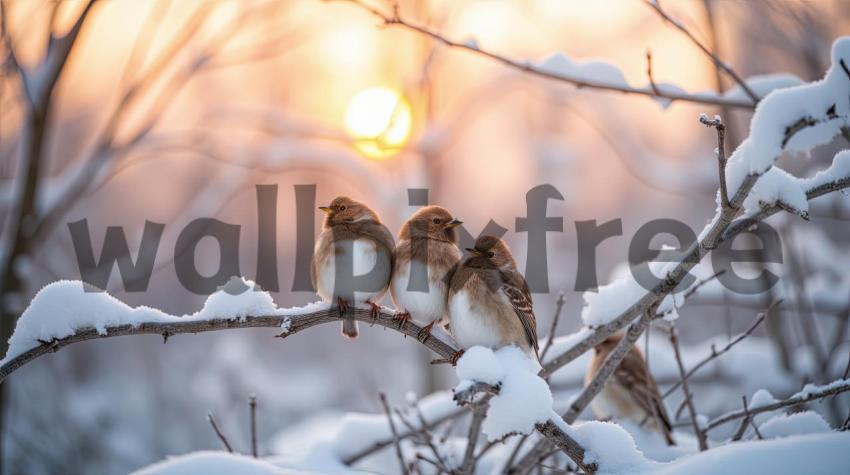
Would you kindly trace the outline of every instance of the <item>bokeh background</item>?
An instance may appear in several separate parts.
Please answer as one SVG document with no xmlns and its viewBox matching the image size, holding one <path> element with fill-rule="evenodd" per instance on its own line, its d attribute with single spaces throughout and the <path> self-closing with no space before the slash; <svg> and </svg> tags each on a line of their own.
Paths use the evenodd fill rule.
<svg viewBox="0 0 850 475">
<path fill-rule="evenodd" d="M 182 288 L 173 267 L 175 239 L 193 218 L 212 217 L 240 226 L 240 269 L 249 279 L 255 275 L 257 244 L 255 184 L 278 184 L 277 231 L 280 290 L 273 295 L 280 306 L 298 306 L 317 299 L 311 292 L 291 292 L 295 249 L 295 184 L 316 184 L 319 205 L 342 193 L 371 204 L 394 232 L 416 208 L 407 206 L 407 188 L 429 188 L 430 202 L 448 207 L 475 236 L 491 219 L 508 230 L 506 237 L 524 270 L 527 233 L 516 233 L 515 218 L 526 215 L 525 192 L 539 184 L 552 184 L 565 198 L 549 202 L 549 215 L 564 217 L 564 233 L 548 233 L 550 293 L 534 295 L 541 336 L 546 333 L 559 291 L 568 297 L 558 334 L 580 328 L 581 293 L 574 291 L 577 257 L 575 221 L 622 219 L 624 236 L 610 239 L 597 248 L 601 283 L 626 259 L 630 236 L 650 219 L 675 218 L 700 230 L 714 211 L 716 186 L 715 134 L 697 122 L 698 113 L 722 114 L 729 127 L 729 151 L 746 136 L 751 111 L 676 102 L 670 105 L 642 96 L 590 91 L 530 76 L 473 53 L 452 49 L 407 29 L 387 25 L 354 4 L 313 0 L 223 1 L 108 0 L 92 6 L 53 93 L 35 209 L 60 211 L 47 229 L 12 266 L 20 287 L 3 292 L 4 319 L 13 318 L 42 286 L 54 280 L 80 278 L 67 223 L 87 218 L 97 256 L 108 226 L 122 226 L 135 256 L 145 220 L 167 223 L 148 290 L 126 293 L 115 269 L 108 290 L 130 305 L 151 305 L 177 315 L 197 311 L 205 299 Z M 32 363 L 4 383 L 2 454 L 4 473 L 121 473 L 170 455 L 219 446 L 204 417 L 211 411 L 235 440 L 248 431 L 248 394 L 258 395 L 261 451 L 270 453 L 274 435 L 315 415 L 351 411 L 379 412 L 378 390 L 401 402 L 409 390 L 422 395 L 454 384 L 449 368 L 429 366 L 427 351 L 394 333 L 367 327 L 355 343 L 343 340 L 333 324 L 281 341 L 266 329 L 173 337 L 165 346 L 158 336 L 125 337 L 79 344 Z M 647 51 L 651 51 L 654 81 L 675 83 L 689 91 L 725 91 L 733 86 L 696 47 L 639 0 L 587 1 L 423 0 L 399 2 L 399 12 L 410 21 L 512 58 L 540 61 L 559 51 L 579 61 L 601 57 L 621 68 L 630 84 L 647 84 Z M 789 393 L 835 369 L 840 374 L 847 357 L 846 324 L 850 290 L 848 255 L 850 200 L 834 193 L 813 205 L 811 224 L 780 215 L 769 222 L 783 233 L 784 264 L 770 267 L 783 278 L 770 296 L 744 297 L 721 292 L 695 298 L 681 313 L 680 336 L 686 346 L 741 332 L 778 293 L 786 299 L 755 334 L 765 342 L 759 355 L 784 376 L 777 393 Z M 829 64 L 829 44 L 850 30 L 850 11 L 844 1 L 681 0 L 662 4 L 743 76 L 785 72 L 807 81 L 821 77 Z M 2 16 L 19 61 L 39 78 L 51 28 L 58 37 L 67 32 L 84 7 L 84 1 L 5 0 Z M 8 60 L 4 62 L 0 97 L 0 217 L 13 217 L 28 113 L 22 83 Z M 410 107 L 409 126 L 393 133 L 394 146 L 368 144 L 352 135 L 379 124 L 387 93 L 351 113 L 351 102 L 360 92 L 377 87 L 388 91 L 394 111 L 399 97 Z M 713 414 L 734 406 L 760 382 L 718 373 L 695 384 L 722 388 L 735 395 L 704 409 Z M 800 176 L 822 167 L 842 144 L 779 163 Z M 196 250 L 197 269 L 208 275 L 218 267 L 218 246 L 208 238 Z M 839 424 L 846 413 L 847 399 L 824 403 L 824 415 Z M 819 322 L 815 345 L 801 323 L 803 317 Z M 575 391 L 580 380 L 565 378 L 558 390 Z M 83 176 L 80 193 L 68 193 Z"/>
</svg>

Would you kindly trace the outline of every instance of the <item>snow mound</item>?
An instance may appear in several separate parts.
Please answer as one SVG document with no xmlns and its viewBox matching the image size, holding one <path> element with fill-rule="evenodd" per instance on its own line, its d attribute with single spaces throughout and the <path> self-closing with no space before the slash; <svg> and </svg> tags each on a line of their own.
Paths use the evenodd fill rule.
<svg viewBox="0 0 850 475">
<path fill-rule="evenodd" d="M 593 421 L 574 426 L 572 433 L 577 442 L 585 448 L 584 463 L 598 465 L 598 474 L 630 474 L 649 471 L 657 464 L 646 458 L 638 448 L 632 436 L 624 429 L 615 423 L 609 422 Z"/>
<path fill-rule="evenodd" d="M 829 432 L 833 430 L 820 414 L 810 411 L 803 412 L 786 415 L 779 415 L 769 420 L 760 426 L 759 430 L 763 437 L 771 438 Z"/>
<path fill-rule="evenodd" d="M 459 361 L 456 370 L 460 382 L 456 391 L 476 382 L 499 385 L 499 393 L 491 399 L 487 415 L 482 425 L 482 431 L 490 441 L 499 439 L 510 433 L 530 434 L 534 429 L 535 424 L 547 421 L 552 413 L 553 398 L 548 386 L 544 380 L 537 375 L 540 366 L 530 359 L 518 348 L 513 345 L 496 350 L 482 347 L 473 347 L 466 351 Z"/>
<path fill-rule="evenodd" d="M 180 456 L 173 457 L 143 468 L 133 473 L 132 475 L 231 475 L 235 474 L 246 475 L 280 475 L 293 473 L 268 462 L 243 455 L 217 451 L 200 451 Z"/>
</svg>

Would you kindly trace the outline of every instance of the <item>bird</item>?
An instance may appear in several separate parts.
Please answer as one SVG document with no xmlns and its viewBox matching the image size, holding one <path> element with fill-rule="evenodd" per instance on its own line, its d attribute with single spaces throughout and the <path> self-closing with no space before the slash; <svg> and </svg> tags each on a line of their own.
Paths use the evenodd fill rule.
<svg viewBox="0 0 850 475">
<path fill-rule="evenodd" d="M 398 243 L 395 249 L 393 274 L 390 286 L 390 294 L 398 312 L 394 318 L 399 321 L 400 327 L 412 317 L 428 322 L 416 336 L 423 342 L 427 340 L 435 323 L 444 321 L 449 281 L 447 277 L 461 259 L 461 253 L 458 245 L 459 239 L 456 227 L 463 223 L 456 219 L 443 207 L 432 205 L 420 209 L 405 222 L 398 233 Z"/>
<path fill-rule="evenodd" d="M 591 402 L 591 407 L 595 416 L 600 419 L 618 419 L 631 421 L 639 425 L 644 424 L 649 428 L 663 436 L 668 445 L 676 445 L 672 435 L 672 425 L 656 383 L 648 369 L 642 351 L 633 345 L 629 352 L 606 381 L 602 389 Z M 584 380 L 586 387 L 603 364 L 606 358 L 622 339 L 622 334 L 615 333 L 596 346 Z"/>
<path fill-rule="evenodd" d="M 368 303 L 371 307 L 371 317 L 376 320 L 381 307 L 377 303 L 386 293 L 391 277 L 394 243 L 393 235 L 382 223 L 377 213 L 367 205 L 345 196 L 338 196 L 327 206 L 319 207 L 325 214 L 321 233 L 315 245 L 311 266 L 311 278 L 314 289 L 324 302 L 337 302 L 339 314 L 342 319 L 342 334 L 352 340 L 358 337 L 357 321 L 347 311 L 349 304 Z M 351 258 L 350 263 L 342 259 Z M 343 269 L 349 266 L 349 273 Z M 356 302 L 349 302 L 352 297 Z"/>
<path fill-rule="evenodd" d="M 448 297 L 448 317 L 451 334 L 461 348 L 449 360 L 454 365 L 466 349 L 476 345 L 495 349 L 513 344 L 539 361 L 536 322 L 531 294 L 526 280 L 518 270 L 510 249 L 502 239 L 487 234 L 477 238 L 472 248 L 467 248 L 468 256 L 459 263 L 451 278 Z"/>
</svg>

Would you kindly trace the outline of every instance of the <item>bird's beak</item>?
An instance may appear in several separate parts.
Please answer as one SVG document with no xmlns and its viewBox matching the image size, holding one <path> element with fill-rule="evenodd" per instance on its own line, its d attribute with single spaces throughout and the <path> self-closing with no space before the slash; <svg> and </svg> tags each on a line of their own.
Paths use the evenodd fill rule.
<svg viewBox="0 0 850 475">
<path fill-rule="evenodd" d="M 321 206 L 317 208 L 324 212 L 329 214 L 331 212 L 331 208 L 326 206 Z"/>
<path fill-rule="evenodd" d="M 445 225 L 446 228 L 453 228 L 462 224 L 463 224 L 463 222 L 457 219 L 453 219 L 448 222 Z"/>
<path fill-rule="evenodd" d="M 477 257 L 483 254 L 479 251 L 473 248 L 466 248 L 465 250 L 472 256 Z"/>
</svg>

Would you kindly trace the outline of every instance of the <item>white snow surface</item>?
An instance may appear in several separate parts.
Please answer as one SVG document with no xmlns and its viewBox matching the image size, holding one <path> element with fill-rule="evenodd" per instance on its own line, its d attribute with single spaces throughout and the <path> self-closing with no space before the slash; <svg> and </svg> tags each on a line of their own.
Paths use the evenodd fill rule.
<svg viewBox="0 0 850 475">
<path fill-rule="evenodd" d="M 481 382 L 500 385 L 499 393 L 491 399 L 487 415 L 482 424 L 482 431 L 490 441 L 497 440 L 510 433 L 528 434 L 532 432 L 536 423 L 548 420 L 552 413 L 553 397 L 546 382 L 537 375 L 540 366 L 519 349 L 513 345 L 495 350 L 482 347 L 472 347 L 459 359 L 456 371 L 461 383 L 454 389 L 460 390 L 475 382 Z"/>
<path fill-rule="evenodd" d="M 809 434 L 830 432 L 832 429 L 823 417 L 818 413 L 811 411 L 804 411 L 799 413 L 789 414 L 780 414 L 768 420 L 759 426 L 759 431 L 762 436 L 766 438 L 771 438 L 784 437 Z"/>
<path fill-rule="evenodd" d="M 132 475 L 232 475 L 236 474 L 245 475 L 275 475 L 292 474 L 292 470 L 287 470 L 263 460 L 253 458 L 249 456 L 218 451 L 200 451 L 179 456 L 172 457 L 160 462 L 150 465 L 132 473 Z"/>
<path fill-rule="evenodd" d="M 14 332 L 9 340 L 9 349 L 1 364 L 45 342 L 70 336 L 82 329 L 93 328 L 105 336 L 108 327 L 124 325 L 138 326 L 143 323 L 151 323 L 198 321 L 220 318 L 231 319 L 242 319 L 254 315 L 278 315 L 282 316 L 326 310 L 330 304 L 320 302 L 312 303 L 302 307 L 279 309 L 268 292 L 260 290 L 255 283 L 247 279 L 235 277 L 207 298 L 200 311 L 182 316 L 171 315 L 154 308 L 144 306 L 132 307 L 105 292 L 78 281 L 61 280 L 47 285 L 39 291 L 18 320 Z M 284 325 L 283 330 L 289 330 L 288 326 Z"/>
</svg>

